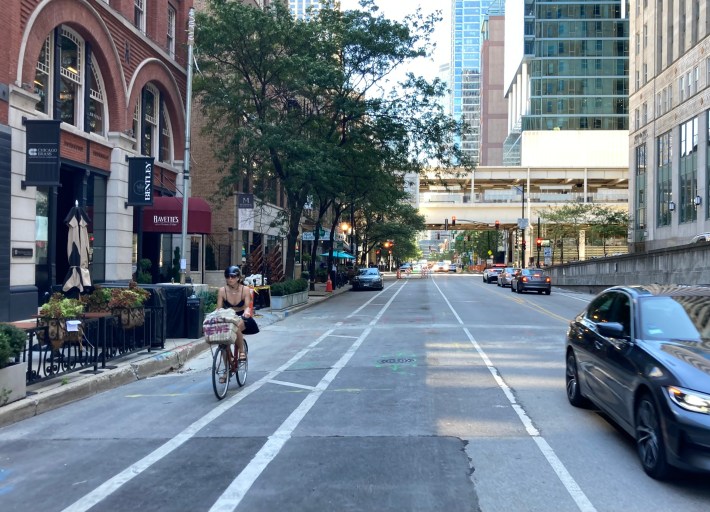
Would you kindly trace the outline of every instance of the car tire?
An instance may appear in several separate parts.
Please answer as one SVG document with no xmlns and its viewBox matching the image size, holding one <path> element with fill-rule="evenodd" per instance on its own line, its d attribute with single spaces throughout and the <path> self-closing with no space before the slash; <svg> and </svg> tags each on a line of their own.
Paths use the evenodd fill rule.
<svg viewBox="0 0 710 512">
<path fill-rule="evenodd" d="M 575 407 L 584 408 L 588 406 L 589 404 L 588 400 L 581 394 L 578 375 L 578 369 L 574 353 L 570 350 L 568 353 L 566 360 L 566 377 L 565 375 L 567 397 L 570 404 Z"/>
<path fill-rule="evenodd" d="M 545 294 L 548 295 L 552 294 L 551 293 L 551 290 L 547 289 L 549 290 L 545 290 Z"/>
<path fill-rule="evenodd" d="M 510 289 L 512 293 L 515 293 L 515 289 L 512 284 L 511 282 L 511 286 Z"/>
<path fill-rule="evenodd" d="M 517 292 L 518 294 L 522 294 L 523 292 L 523 290 L 519 283 L 517 287 Z"/>
<path fill-rule="evenodd" d="M 665 449 L 665 444 L 658 410 L 651 395 L 646 392 L 640 399 L 636 406 L 635 423 L 635 437 L 638 456 L 645 472 L 654 479 L 661 480 L 668 478 L 671 468 L 667 461 Z"/>
</svg>

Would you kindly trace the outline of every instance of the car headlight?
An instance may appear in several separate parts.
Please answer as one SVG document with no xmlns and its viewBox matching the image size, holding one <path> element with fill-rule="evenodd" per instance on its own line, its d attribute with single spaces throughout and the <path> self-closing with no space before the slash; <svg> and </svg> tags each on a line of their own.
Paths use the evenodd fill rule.
<svg viewBox="0 0 710 512">
<path fill-rule="evenodd" d="M 710 414 L 710 395 L 705 394 L 683 388 L 673 386 L 669 386 L 667 389 L 669 396 L 674 403 L 687 410 L 704 414 Z"/>
</svg>

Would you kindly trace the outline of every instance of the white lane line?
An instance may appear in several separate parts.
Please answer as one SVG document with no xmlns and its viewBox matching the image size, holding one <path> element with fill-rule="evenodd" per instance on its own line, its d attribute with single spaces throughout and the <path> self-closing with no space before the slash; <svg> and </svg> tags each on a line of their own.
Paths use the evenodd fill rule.
<svg viewBox="0 0 710 512">
<path fill-rule="evenodd" d="M 256 480 L 281 450 L 301 421 L 310 410 L 322 394 L 333 381 L 341 369 L 345 367 L 348 362 L 370 333 L 375 323 L 392 303 L 403 287 L 400 287 L 375 317 L 371 323 L 346 352 L 333 366 L 326 374 L 313 391 L 307 395 L 303 401 L 279 427 L 242 471 L 232 482 L 210 509 L 210 512 L 230 512 L 235 510 Z"/>
<path fill-rule="evenodd" d="M 317 388 L 315 386 L 311 386 L 294 383 L 278 380 L 271 380 L 270 383 L 275 384 L 276 384 L 288 387 L 292 387 L 309 390 L 313 390 Z"/>
<path fill-rule="evenodd" d="M 228 512 L 234 511 L 256 480 L 281 450 L 301 421 L 315 404 L 318 399 L 331 383 L 371 332 L 372 328 L 368 326 L 362 334 L 326 374 L 316 387 L 277 429 L 242 471 L 232 482 L 212 506 L 210 512 Z"/>
<path fill-rule="evenodd" d="M 379 292 L 361 306 L 348 315 L 346 318 L 351 318 L 358 315 L 360 311 L 369 306 L 372 305 L 371 303 L 380 297 L 384 292 L 389 290 L 395 284 L 392 284 L 383 290 Z M 407 283 L 403 283 L 397 291 L 394 296 L 396 296 Z M 386 307 L 392 302 L 391 298 L 384 306 L 386 310 Z"/>
<path fill-rule="evenodd" d="M 64 509 L 64 512 L 85 512 L 120 488 L 134 478 L 191 439 L 200 430 L 216 419 L 232 407 L 288 369 L 322 341 L 332 334 L 335 329 L 330 329 L 323 334 L 306 347 L 297 353 L 288 361 L 253 384 L 247 386 L 231 397 L 221 402 L 211 411 L 189 426 L 174 437 L 140 460 L 105 482 L 95 489 Z"/>
<path fill-rule="evenodd" d="M 596 509 L 566 468 L 554 451 L 533 424 L 529 416 L 521 405 L 517 401 L 512 391 L 500 375 L 498 370 L 491 361 L 468 329 L 464 327 L 464 331 L 496 382 L 505 395 L 528 433 L 532 438 L 571 497 L 582 512 L 596 512 Z M 436 285 L 441 295 L 461 325 L 464 324 L 440 288 Z"/>
</svg>

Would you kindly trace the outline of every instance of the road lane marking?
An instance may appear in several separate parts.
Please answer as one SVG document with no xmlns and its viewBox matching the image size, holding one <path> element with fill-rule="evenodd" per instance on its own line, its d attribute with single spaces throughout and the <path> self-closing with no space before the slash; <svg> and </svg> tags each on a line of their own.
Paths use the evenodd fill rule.
<svg viewBox="0 0 710 512">
<path fill-rule="evenodd" d="M 289 360 L 254 383 L 243 388 L 238 393 L 227 399 L 220 402 L 209 412 L 159 447 L 138 461 L 122 471 L 64 509 L 63 512 L 86 512 L 136 477 L 167 456 L 191 439 L 202 429 L 237 404 L 290 368 L 336 330 L 343 322 L 337 322 L 334 328 L 328 330 L 294 355 Z M 302 418 L 301 414 L 305 415 L 342 367 L 349 359 L 372 329 L 369 325 L 347 352 L 326 375 L 315 389 L 308 394 L 297 410 L 292 413 L 257 455 L 262 457 L 257 463 L 268 464 L 278 453 L 283 445 Z M 232 488 L 240 477 L 246 470 L 255 479 L 267 465 L 263 465 L 260 469 L 250 463 L 227 490 Z M 400 287 L 375 318 L 378 319 L 394 300 L 403 287 Z M 246 492 L 253 482 L 248 480 L 239 482 L 238 492 Z M 232 491 L 228 503 L 234 503 L 234 495 Z M 248 483 L 247 488 L 243 487 L 243 483 Z M 240 502 L 243 493 L 236 503 Z"/>
<path fill-rule="evenodd" d="M 372 331 L 374 324 L 391 304 L 404 286 L 398 289 L 359 337 L 325 375 L 317 385 L 315 389 L 307 395 L 303 401 L 284 421 L 272 435 L 242 471 L 232 482 L 212 506 L 209 512 L 230 512 L 236 509 L 253 484 L 270 463 L 274 460 L 302 420 L 334 380 L 340 371 L 345 367 L 357 350 Z"/>
<path fill-rule="evenodd" d="M 461 319 L 452 306 L 450 302 L 436 283 L 437 289 L 452 312 L 462 326 L 465 333 L 496 382 L 505 395 L 528 434 L 534 441 L 581 512 L 596 512 L 596 509 L 566 468 L 554 451 L 540 433 L 523 407 L 517 401 L 511 389 L 505 382 L 497 369 Z"/>
<path fill-rule="evenodd" d="M 274 379 L 270 381 L 270 383 L 288 387 L 294 387 L 307 390 L 313 390 L 317 387 L 288 382 Z"/>
</svg>

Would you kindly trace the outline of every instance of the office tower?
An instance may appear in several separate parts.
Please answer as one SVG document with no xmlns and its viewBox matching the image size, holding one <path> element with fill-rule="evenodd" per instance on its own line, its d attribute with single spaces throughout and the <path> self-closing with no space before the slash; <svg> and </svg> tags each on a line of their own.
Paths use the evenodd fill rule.
<svg viewBox="0 0 710 512">
<path fill-rule="evenodd" d="M 479 163 L 482 166 L 503 166 L 503 148 L 505 139 L 507 135 L 507 101 L 504 95 L 504 82 L 503 65 L 505 25 L 503 0 L 493 0 L 484 16 L 482 28 L 481 64 L 480 150 Z"/>
<path fill-rule="evenodd" d="M 303 18 L 307 17 L 309 9 L 320 9 L 321 5 L 320 0 L 289 0 L 289 8 L 292 14 L 298 18 Z"/>
<path fill-rule="evenodd" d="M 480 133 L 481 49 L 481 29 L 484 15 L 492 0 L 452 0 L 451 25 L 451 76 L 450 80 L 451 96 L 451 113 L 455 119 L 465 121 L 469 128 L 469 132 L 463 135 L 460 140 L 462 149 L 476 165 L 479 161 L 480 143 Z"/>
<path fill-rule="evenodd" d="M 520 133 L 527 131 L 628 131 L 628 70 L 629 24 L 625 1 L 615 0 L 579 2 L 528 0 L 522 2 L 509 0 L 506 4 L 506 46 L 505 55 L 506 93 L 509 100 L 509 137 L 505 148 L 508 155 L 519 155 Z M 506 162 L 511 165 L 521 165 L 513 158 Z"/>
</svg>

